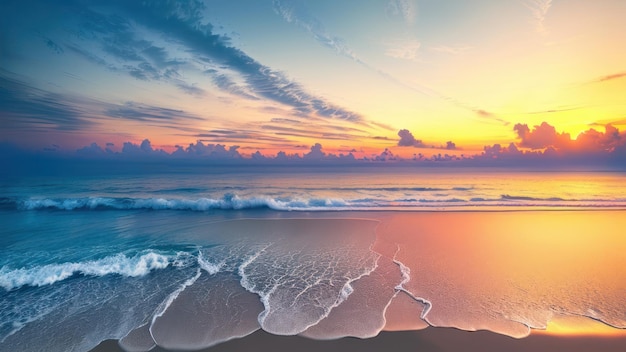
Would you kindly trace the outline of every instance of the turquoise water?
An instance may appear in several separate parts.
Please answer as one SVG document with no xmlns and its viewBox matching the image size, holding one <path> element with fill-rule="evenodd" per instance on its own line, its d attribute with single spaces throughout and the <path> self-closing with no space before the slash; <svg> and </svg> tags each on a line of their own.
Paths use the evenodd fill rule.
<svg viewBox="0 0 626 352">
<path fill-rule="evenodd" d="M 147 350 L 155 341 L 162 346 L 174 348 L 201 348 L 262 329 L 278 334 L 300 334 L 317 323 L 354 292 L 352 284 L 378 267 L 380 254 L 373 252 L 375 221 L 314 220 L 316 212 L 375 210 L 431 211 L 525 209 L 626 208 L 626 175 L 622 173 L 556 173 L 452 172 L 404 170 L 374 171 L 370 169 L 314 172 L 219 171 L 178 174 L 33 178 L 0 181 L 0 350 L 88 351 L 104 339 L 119 338 L 127 349 Z M 196 326 L 214 326 L 210 333 L 188 327 L 186 337 L 171 333 L 182 311 L 198 311 Z M 353 336 L 372 336 L 381 326 L 352 331 Z M 288 222 L 242 222 L 238 219 L 284 219 Z M 399 281 L 386 289 L 393 294 L 394 286 L 403 280 L 400 266 L 394 273 Z M 229 325 L 221 318 L 239 317 L 237 324 Z M 288 223 L 294 218 L 317 221 Z"/>
<path fill-rule="evenodd" d="M 500 171 L 483 172 L 461 169 L 447 170 L 403 168 L 378 169 L 370 168 L 309 170 L 305 169 L 284 169 L 270 170 L 245 168 L 231 170 L 197 170 L 188 173 L 146 174 L 106 176 L 27 178 L 3 182 L 0 204 L 6 208 L 24 210 L 57 209 L 63 210 L 106 209 L 129 210 L 133 209 L 209 211 L 218 209 L 231 210 L 262 208 L 284 211 L 390 210 L 470 210 L 479 207 L 495 209 L 505 207 L 602 208 L 622 208 L 626 206 L 626 172 L 510 172 Z"/>
</svg>

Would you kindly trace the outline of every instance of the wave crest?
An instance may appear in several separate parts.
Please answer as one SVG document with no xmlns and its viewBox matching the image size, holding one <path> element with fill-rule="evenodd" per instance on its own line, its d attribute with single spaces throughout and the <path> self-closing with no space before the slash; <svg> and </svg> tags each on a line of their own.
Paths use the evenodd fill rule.
<svg viewBox="0 0 626 352">
<path fill-rule="evenodd" d="M 127 256 L 123 254 L 119 254 L 92 261 L 77 262 L 57 263 L 27 268 L 12 269 L 5 267 L 0 268 L 0 287 L 3 287 L 7 291 L 19 288 L 23 286 L 43 286 L 52 284 L 69 278 L 75 275 L 96 276 L 103 276 L 111 274 L 116 274 L 131 277 L 137 277 L 146 275 L 153 270 L 162 269 L 174 264 L 179 255 L 167 255 L 151 251 L 141 254 L 137 254 L 133 256 Z"/>
<path fill-rule="evenodd" d="M 228 210 L 235 210 L 261 208 L 267 208 L 277 210 L 296 210 L 301 209 L 312 210 L 323 208 L 341 208 L 349 205 L 345 200 L 336 198 L 287 199 L 264 197 L 255 197 L 243 198 L 229 193 L 219 199 L 209 198 L 185 199 L 145 198 L 127 198 L 93 197 L 57 199 L 30 199 L 17 202 L 17 208 L 24 210 L 54 209 L 65 210 L 90 210 L 105 209 L 122 210 L 135 209 L 158 210 L 181 210 L 206 211 L 215 209 Z"/>
<path fill-rule="evenodd" d="M 431 197 L 413 198 L 409 197 L 397 198 L 377 198 L 373 197 L 350 199 L 314 197 L 274 197 L 265 195 L 245 197 L 228 193 L 220 198 L 180 198 L 176 199 L 158 198 L 129 198 L 95 197 L 51 199 L 52 198 L 17 200 L 11 200 L 14 207 L 20 210 L 42 210 L 46 209 L 71 211 L 76 210 L 170 210 L 193 211 L 266 209 L 281 211 L 332 211 L 406 209 L 414 210 L 435 208 L 442 210 L 448 208 L 471 207 L 488 207 L 492 208 L 503 207 L 544 207 L 567 208 L 593 207 L 612 208 L 626 208 L 626 199 L 621 198 L 611 199 L 571 199 L 555 197 L 535 197 L 503 194 L 498 197 L 472 196 L 468 198 L 463 197 L 442 195 Z"/>
</svg>

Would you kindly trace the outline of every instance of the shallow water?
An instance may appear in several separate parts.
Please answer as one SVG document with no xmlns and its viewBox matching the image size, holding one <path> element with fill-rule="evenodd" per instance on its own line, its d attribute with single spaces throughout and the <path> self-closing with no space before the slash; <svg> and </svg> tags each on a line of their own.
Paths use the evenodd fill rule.
<svg viewBox="0 0 626 352">
<path fill-rule="evenodd" d="M 394 182 L 385 172 L 376 178 L 346 173 L 297 177 L 254 175 L 247 181 L 238 174 L 198 176 L 131 178 L 26 180 L 3 186 L 0 237 L 0 349 L 28 351 L 87 351 L 106 339 L 121 339 L 120 344 L 129 351 L 148 350 L 156 344 L 170 349 L 199 349 L 249 334 L 260 329 L 276 334 L 328 339 L 350 336 L 365 338 L 375 336 L 382 330 L 421 329 L 429 325 L 473 330 L 484 329 L 515 337 L 525 337 L 531 329 L 544 329 L 553 317 L 578 316 L 591 318 L 617 328 L 626 328 L 626 258 L 626 240 L 619 230 L 626 227 L 626 212 L 617 209 L 625 194 L 622 174 L 606 174 L 578 175 L 550 175 L 572 189 L 531 187 L 544 173 L 505 178 L 501 173 L 471 175 L 399 174 Z M 503 207 L 491 202 L 486 212 L 474 206 L 444 207 L 425 212 L 393 212 L 400 197 L 451 197 L 476 198 L 508 193 L 520 195 L 500 198 L 513 203 Z M 294 211 L 284 211 L 262 202 L 262 206 L 239 206 L 262 198 L 292 204 L 306 195 L 311 201 Z M 601 205 L 601 211 L 518 211 L 526 208 L 542 209 L 549 201 L 551 209 L 572 209 L 572 199 Z M 378 211 L 352 211 L 355 198 L 376 198 L 369 207 Z M 201 208 L 205 198 L 222 200 L 222 206 Z M 347 205 L 335 210 L 340 198 Z"/>
</svg>

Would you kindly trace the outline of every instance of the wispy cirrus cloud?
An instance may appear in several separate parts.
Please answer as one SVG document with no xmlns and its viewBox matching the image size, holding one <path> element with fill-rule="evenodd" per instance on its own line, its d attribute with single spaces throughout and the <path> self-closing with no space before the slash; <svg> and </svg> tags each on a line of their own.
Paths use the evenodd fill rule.
<svg viewBox="0 0 626 352">
<path fill-rule="evenodd" d="M 371 65 L 367 62 L 356 55 L 354 51 L 347 45 L 344 39 L 330 33 L 325 28 L 322 22 L 311 14 L 302 4 L 289 0 L 274 0 L 273 3 L 275 12 L 283 18 L 286 22 L 291 23 L 306 31 L 320 44 L 353 61 L 390 81 L 397 85 L 413 90 L 426 95 L 432 94 L 427 88 L 409 85 L 386 72 Z M 388 55 L 397 58 L 407 58 L 412 59 L 417 56 L 417 49 L 419 49 L 419 43 L 412 42 L 408 51 L 402 47 L 402 43 L 391 41 L 388 45 Z"/>
<path fill-rule="evenodd" d="M 547 30 L 544 23 L 547 15 L 552 5 L 553 0 L 520 0 L 522 4 L 528 8 L 532 12 L 533 22 L 536 31 L 540 34 L 546 34 Z"/>
<path fill-rule="evenodd" d="M 285 144 L 291 141 L 290 139 L 271 134 L 265 133 L 264 132 L 251 129 L 236 129 L 231 130 L 227 129 L 218 129 L 201 132 L 192 136 L 194 137 L 207 142 L 214 143 L 242 143 L 255 145 L 256 144 L 264 146 L 278 144 Z"/>
<path fill-rule="evenodd" d="M 439 45 L 435 45 L 437 46 L 432 46 L 428 48 L 430 51 L 452 55 L 458 55 L 466 52 L 472 48 L 468 46 L 457 46 Z"/>
<path fill-rule="evenodd" d="M 335 51 L 336 53 L 349 58 L 357 62 L 364 64 L 342 38 L 331 34 L 325 28 L 321 21 L 312 15 L 305 7 L 298 3 L 291 0 L 273 0 L 273 7 L 275 12 L 283 18 L 286 22 L 294 24 L 307 32 L 318 42 L 322 45 Z"/>
<path fill-rule="evenodd" d="M 413 83 L 409 84 L 385 71 L 375 67 L 363 59 L 357 56 L 343 39 L 328 32 L 321 21 L 314 16 L 300 3 L 290 0 L 273 0 L 274 11 L 287 22 L 295 25 L 309 33 L 317 42 L 343 56 L 348 58 L 397 85 L 426 96 L 438 98 L 462 109 L 474 111 L 484 111 L 428 87 Z M 386 44 L 387 48 L 385 54 L 390 57 L 404 60 L 417 61 L 421 43 L 417 38 L 407 37 L 406 38 L 390 39 Z M 409 0 L 393 0 L 388 3 L 387 10 L 388 15 L 399 16 L 408 24 L 412 25 L 416 19 L 417 11 L 417 5 L 415 1 Z M 442 50 L 446 50 L 450 53 L 459 53 L 468 49 L 464 47 L 457 48 L 439 48 Z M 491 115 L 482 115 L 483 118 L 490 118 L 507 126 L 508 122 Z M 383 127 L 370 122 L 370 124 L 389 130 L 394 130 L 394 128 Z"/>
<path fill-rule="evenodd" d="M 357 140 L 362 139 L 362 137 L 347 133 L 320 132 L 316 131 L 286 127 L 276 126 L 269 126 L 263 126 L 266 130 L 271 131 L 273 135 L 288 137 L 307 138 L 311 139 L 332 140 L 353 141 Z"/>
<path fill-rule="evenodd" d="M 596 126 L 604 126 L 608 125 L 621 126 L 626 126 L 626 118 L 621 118 L 616 119 L 608 119 L 594 122 L 589 124 L 589 126 L 595 127 Z"/>
<path fill-rule="evenodd" d="M 24 79 L 5 71 L 0 70 L 0 113 L 2 125 L 7 128 L 2 132 L 19 131 L 86 131 L 106 119 L 110 118 L 129 121 L 149 122 L 156 126 L 168 128 L 172 122 L 179 123 L 174 128 L 184 128 L 185 123 L 207 119 L 182 110 L 172 109 L 142 103 L 128 102 L 121 104 L 106 102 L 73 94 L 50 92 L 36 87 Z"/>
<path fill-rule="evenodd" d="M 236 81 L 236 73 L 232 72 L 222 67 L 213 67 L 203 72 L 209 75 L 213 83 L 219 88 L 231 94 L 235 95 L 251 100 L 259 100 L 260 98 L 254 95 L 254 93 L 247 88 L 245 84 L 240 83 Z"/>
<path fill-rule="evenodd" d="M 51 129 L 65 131 L 78 131 L 93 125 L 94 121 L 88 117 L 88 110 L 86 106 L 88 102 L 77 99 L 71 99 L 62 94 L 50 92 L 37 88 L 5 71 L 0 71 L 0 114 L 4 132 L 15 131 L 35 131 Z"/>
<path fill-rule="evenodd" d="M 531 115 L 548 114 L 565 112 L 568 111 L 572 111 L 581 109 L 583 107 L 562 107 L 558 108 L 550 109 L 536 111 L 526 112 L 526 114 Z"/>
<path fill-rule="evenodd" d="M 134 102 L 126 102 L 125 104 L 117 106 L 112 106 L 105 110 L 105 114 L 111 117 L 139 121 L 166 121 L 189 120 L 206 120 L 182 110 L 172 109 Z"/>
<path fill-rule="evenodd" d="M 421 46 L 421 42 L 416 39 L 409 39 L 411 38 L 402 40 L 400 39 L 393 40 L 387 43 L 387 50 L 384 52 L 387 56 L 398 59 L 413 61 L 417 60 L 419 50 Z"/>
<path fill-rule="evenodd" d="M 618 79 L 626 77 L 626 72 L 618 72 L 620 73 L 616 73 L 603 76 L 591 81 L 591 83 L 596 83 L 609 81 Z"/>
<path fill-rule="evenodd" d="M 335 141 L 348 141 L 356 143 L 367 143 L 367 141 L 376 139 L 370 132 L 379 128 L 362 125 L 356 125 L 348 123 L 330 123 L 322 118 L 317 120 L 286 118 L 278 117 L 265 121 L 250 122 L 245 127 L 231 123 L 223 123 L 220 128 L 205 130 L 195 129 L 192 133 L 179 134 L 186 136 L 198 138 L 211 143 L 221 143 L 266 146 L 277 148 L 286 145 L 294 146 L 301 143 L 301 139 L 305 138 L 322 142 Z"/>
<path fill-rule="evenodd" d="M 207 22 L 203 15 L 212 4 L 201 1 L 169 0 L 158 0 L 147 2 L 112 0 L 96 0 L 88 2 L 60 1 L 58 7 L 44 6 L 50 12 L 47 17 L 50 22 L 45 28 L 64 28 L 54 38 L 42 32 L 41 37 L 51 43 L 47 46 L 61 55 L 70 55 L 78 57 L 117 73 L 124 74 L 142 81 L 159 81 L 192 96 L 204 97 L 210 88 L 217 88 L 225 92 L 253 100 L 266 100 L 283 105 L 291 109 L 292 115 L 300 117 L 317 115 L 323 118 L 344 120 L 358 123 L 363 120 L 362 116 L 312 93 L 282 72 L 263 64 L 232 44 L 229 37 L 215 33 L 213 25 Z M 29 15 L 31 5 L 17 4 L 17 12 Z M 43 5 L 45 1 L 35 0 Z"/>
<path fill-rule="evenodd" d="M 292 0 L 273 0 L 274 12 L 279 15 L 287 22 L 293 24 L 309 33 L 318 43 L 332 50 L 338 54 L 348 58 L 388 78 L 388 74 L 380 70 L 375 68 L 359 57 L 356 54 L 346 43 L 344 39 L 328 32 L 323 24 L 320 20 L 310 13 L 308 9 L 300 3 Z M 397 39 L 389 41 L 386 45 L 388 48 L 385 53 L 388 56 L 400 59 L 411 60 L 415 60 L 421 43 L 412 37 L 407 39 Z M 395 0 L 390 2 L 387 8 L 387 12 L 395 16 L 399 16 L 409 23 L 413 23 L 415 19 L 416 6 L 412 1 L 404 0 Z"/>
<path fill-rule="evenodd" d="M 408 25 L 414 25 L 417 15 L 417 2 L 414 0 L 390 0 L 387 5 L 386 10 L 388 15 L 393 16 L 397 16 L 401 18 Z"/>
<path fill-rule="evenodd" d="M 177 6 L 170 7 L 170 2 L 158 3 L 162 5 L 157 12 L 154 7 L 132 2 L 123 2 L 119 5 L 124 11 L 131 15 L 134 20 L 154 31 L 158 31 L 162 35 L 166 35 L 184 45 L 190 53 L 198 57 L 208 57 L 219 65 L 223 65 L 241 75 L 244 84 L 254 95 L 290 106 L 299 112 L 307 114 L 316 114 L 324 117 L 357 122 L 363 120 L 360 115 L 342 108 L 313 95 L 308 92 L 301 86 L 280 72 L 263 65 L 239 49 L 231 45 L 229 38 L 218 34 L 214 34 L 212 24 L 204 23 L 195 17 L 176 16 L 182 7 L 181 3 L 174 2 Z"/>
<path fill-rule="evenodd" d="M 499 123 L 505 126 L 509 126 L 510 122 L 497 116 L 496 114 L 482 109 L 474 109 L 474 111 L 479 118 Z"/>
</svg>

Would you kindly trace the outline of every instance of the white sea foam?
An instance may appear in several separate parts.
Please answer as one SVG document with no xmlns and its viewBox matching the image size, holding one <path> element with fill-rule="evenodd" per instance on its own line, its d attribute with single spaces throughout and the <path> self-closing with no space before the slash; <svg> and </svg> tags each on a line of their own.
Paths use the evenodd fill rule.
<svg viewBox="0 0 626 352">
<path fill-rule="evenodd" d="M 159 316 L 160 318 L 182 292 L 188 287 L 194 284 L 200 276 L 201 276 L 202 272 L 200 268 L 198 268 L 196 273 L 197 274 L 187 280 L 177 289 L 168 296 L 159 306 L 156 310 L 156 312 L 152 319 L 152 324 Z"/>
<path fill-rule="evenodd" d="M 179 210 L 206 211 L 215 209 L 228 210 L 235 210 L 259 208 L 267 208 L 277 210 L 336 210 L 351 206 L 350 202 L 339 198 L 315 198 L 307 199 L 295 198 L 286 200 L 264 196 L 242 198 L 236 195 L 228 194 L 219 199 L 211 198 L 182 199 L 148 198 L 119 198 L 95 197 L 56 199 L 29 199 L 18 202 L 17 207 L 24 210 L 52 209 L 67 210 L 85 210 L 108 209 L 124 210 L 131 209 L 167 210 Z"/>
<path fill-rule="evenodd" d="M 343 286 L 337 298 L 333 304 L 327 307 L 324 307 L 324 314 L 319 316 L 316 320 L 304 327 L 305 328 L 301 331 L 305 331 L 309 328 L 316 325 L 320 322 L 325 319 L 330 315 L 331 311 L 339 306 L 348 299 L 351 294 L 354 293 L 354 288 L 351 284 L 372 273 L 377 269 L 378 265 L 378 261 L 381 256 L 376 253 L 376 258 L 373 266 L 362 272 L 357 276 L 348 280 Z"/>
<path fill-rule="evenodd" d="M 432 302 L 422 297 L 418 297 L 403 286 L 409 282 L 410 282 L 411 278 L 410 273 L 411 273 L 410 268 L 400 261 L 396 259 L 396 257 L 400 249 L 399 247 L 394 256 L 393 262 L 398 265 L 402 274 L 403 279 L 400 284 L 395 287 L 396 290 L 404 292 L 412 298 L 417 301 L 423 303 L 425 307 L 420 316 L 420 318 L 430 324 L 430 322 L 428 322 L 427 315 L 430 311 L 432 307 Z"/>
<path fill-rule="evenodd" d="M 290 319 L 294 317 L 290 317 L 284 316 L 285 312 L 293 311 L 293 305 L 301 296 L 321 283 L 322 277 L 298 288 L 300 292 L 292 296 L 295 292 L 285 293 L 299 285 L 293 286 L 294 282 L 288 283 L 289 277 L 282 277 L 281 279 L 271 283 L 270 287 L 260 288 L 248 279 L 245 271 L 250 265 L 254 265 L 255 260 L 270 246 L 268 245 L 245 260 L 239 268 L 240 282 L 243 287 L 250 292 L 257 294 L 265 309 L 258 315 L 258 322 L 264 330 L 274 334 L 285 335 L 294 335 L 300 333 L 317 324 L 324 319 L 328 317 L 332 310 L 342 304 L 354 291 L 352 284 L 363 277 L 372 273 L 378 266 L 377 262 L 380 257 L 378 254 L 372 265 L 365 267 L 363 271 L 351 278 L 345 277 L 346 281 L 338 292 L 336 297 L 331 301 L 323 302 L 319 300 L 304 303 L 314 303 L 321 310 L 318 316 L 305 318 L 308 321 L 298 321 L 297 319 L 292 322 L 295 325 L 284 324 L 283 319 L 275 317 L 277 315 Z M 280 300 L 288 297 L 291 304 L 289 307 Z M 282 298 L 277 300 L 277 295 Z M 266 321 L 271 318 L 272 322 Z M 288 276 L 291 274 L 280 274 Z M 278 308 L 272 305 L 277 304 Z"/>
<path fill-rule="evenodd" d="M 12 328 L 6 335 L 0 337 L 0 343 L 2 343 L 10 336 L 18 332 L 28 324 L 32 322 L 36 321 L 44 317 L 52 311 L 55 307 L 46 306 L 42 307 L 38 305 L 36 311 L 35 309 L 36 314 L 23 316 L 16 319 L 11 319 L 10 323 Z M 6 324 L 6 315 L 1 317 L 0 323 Z"/>
<path fill-rule="evenodd" d="M 341 291 L 339 300 L 337 305 L 340 304 L 348 298 L 354 291 L 354 289 L 350 283 L 351 282 L 349 282 L 345 284 Z"/>
<path fill-rule="evenodd" d="M 261 298 L 262 301 L 265 306 L 266 310 L 270 309 L 268 305 L 266 305 L 267 295 L 263 295 L 259 290 L 257 290 L 255 285 L 250 281 L 245 273 L 245 269 L 263 253 L 272 244 L 268 244 L 255 253 L 249 257 L 239 266 L 238 270 L 238 274 L 241 278 L 240 283 L 243 288 L 252 293 L 258 294 Z"/>
<path fill-rule="evenodd" d="M 271 311 L 271 307 L 269 301 L 269 297 L 275 291 L 276 285 L 270 291 L 265 293 L 258 289 L 254 283 L 250 282 L 244 270 L 271 246 L 271 244 L 267 244 L 262 248 L 249 257 L 239 266 L 238 271 L 238 275 L 241 277 L 240 282 L 241 286 L 249 292 L 259 295 L 260 300 L 264 307 L 264 310 L 259 314 L 258 319 L 259 325 L 262 326 L 266 316 Z"/>
<path fill-rule="evenodd" d="M 119 254 L 96 260 L 80 262 L 71 262 L 55 264 L 50 264 L 28 268 L 11 269 L 5 266 L 0 269 L 0 286 L 7 290 L 17 289 L 23 286 L 40 286 L 49 285 L 66 279 L 74 275 L 78 274 L 90 276 L 102 276 L 112 274 L 116 274 L 131 277 L 144 276 L 153 270 L 166 268 L 176 260 L 177 256 L 161 254 L 153 251 L 149 251 L 144 253 L 132 256 L 128 256 L 124 254 Z"/>
<path fill-rule="evenodd" d="M 501 195 L 497 198 L 467 195 L 467 197 L 445 197 L 435 196 L 424 198 L 397 197 L 394 193 L 372 198 L 357 198 L 351 199 L 314 197 L 310 198 L 296 197 L 273 197 L 264 195 L 244 197 L 232 194 L 227 194 L 220 198 L 126 198 L 95 197 L 53 199 L 47 198 L 16 201 L 15 205 L 18 209 L 27 210 L 53 209 L 64 210 L 98 210 L 102 209 L 125 210 L 141 209 L 152 210 L 178 210 L 199 211 L 222 210 L 238 210 L 264 208 L 282 211 L 336 211 L 390 209 L 436 209 L 475 207 L 525 207 L 582 208 L 587 207 L 620 208 L 626 207 L 626 199 L 565 199 L 556 197 L 538 198 L 522 196 Z"/>
<path fill-rule="evenodd" d="M 216 274 L 225 266 L 225 262 L 221 262 L 216 264 L 210 262 L 206 259 L 204 257 L 201 250 L 200 252 L 199 250 L 198 258 L 197 260 L 200 267 L 200 268 L 204 270 L 211 275 L 215 275 Z"/>
<path fill-rule="evenodd" d="M 399 266 L 401 273 L 402 277 L 402 281 L 394 288 L 397 290 L 405 290 L 404 285 L 408 283 L 411 279 L 410 272 L 410 268 L 406 266 L 401 262 L 395 259 L 392 261 L 397 264 Z"/>
</svg>

